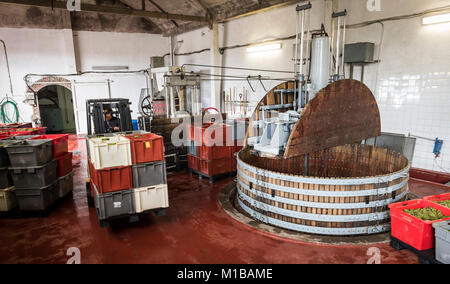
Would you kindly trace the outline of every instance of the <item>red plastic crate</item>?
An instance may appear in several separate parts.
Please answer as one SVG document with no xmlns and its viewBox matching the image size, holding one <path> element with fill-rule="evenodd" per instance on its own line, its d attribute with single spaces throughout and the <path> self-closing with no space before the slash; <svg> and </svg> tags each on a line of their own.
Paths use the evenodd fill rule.
<svg viewBox="0 0 450 284">
<path fill-rule="evenodd" d="M 197 131 L 199 133 L 196 135 L 200 135 L 200 128 L 206 128 L 213 124 L 211 123 L 204 123 L 200 125 L 196 124 L 187 124 L 187 130 L 186 128 L 187 134 L 187 139 L 191 141 L 195 141 L 195 136 Z M 199 144 L 201 144 L 200 142 Z"/>
<path fill-rule="evenodd" d="M 234 154 L 240 152 L 243 148 L 243 146 L 233 146 L 233 151 L 232 152 L 234 157 Z"/>
<path fill-rule="evenodd" d="M 226 157 L 228 158 L 213 160 L 207 160 L 199 159 L 199 171 L 204 174 L 210 177 L 211 177 L 222 174 L 232 172 L 232 161 L 231 157 Z"/>
<path fill-rule="evenodd" d="M 426 197 L 422 199 L 427 200 L 434 203 L 438 206 L 442 207 L 446 209 L 450 209 L 444 206 L 437 203 L 436 202 L 440 201 L 449 200 L 450 198 L 450 193 L 444 193 L 446 194 L 442 194 L 433 196 Z"/>
<path fill-rule="evenodd" d="M 219 159 L 226 158 L 232 155 L 234 147 L 232 146 L 204 146 L 204 145 L 198 147 L 198 153 L 200 158 L 206 160 L 214 160 Z"/>
<path fill-rule="evenodd" d="M 156 135 L 157 134 L 147 133 L 149 134 L 130 135 L 124 136 L 130 140 L 131 151 L 132 159 L 132 163 L 135 164 L 145 163 L 164 160 L 164 146 L 163 137 Z"/>
<path fill-rule="evenodd" d="M 231 166 L 232 164 L 232 171 L 235 172 L 237 171 L 237 161 L 236 157 L 233 156 L 231 159 L 232 159 Z"/>
<path fill-rule="evenodd" d="M 45 139 L 52 140 L 53 152 L 53 158 L 55 159 L 61 156 L 66 154 L 68 151 L 68 143 L 69 135 L 67 134 L 57 134 L 53 135 L 42 135 L 29 139 L 32 140 L 41 140 Z"/>
<path fill-rule="evenodd" d="M 62 177 L 65 176 L 71 172 L 72 172 L 73 166 L 72 159 L 73 155 L 71 152 L 67 152 L 66 154 L 56 158 L 57 164 L 57 175 L 58 177 Z"/>
<path fill-rule="evenodd" d="M 204 123 L 200 126 L 196 125 L 189 125 L 187 130 L 188 134 L 188 140 L 197 142 L 200 145 L 214 146 L 217 143 L 221 143 L 223 144 L 218 146 L 234 145 L 232 142 L 228 143 L 227 142 L 229 139 L 231 142 L 231 133 L 232 129 L 230 126 L 223 124 Z"/>
<path fill-rule="evenodd" d="M 47 127 L 36 127 L 31 129 L 33 129 L 33 135 L 45 135 L 46 133 L 46 131 Z"/>
<path fill-rule="evenodd" d="M 132 167 L 128 166 L 102 169 L 97 171 L 89 160 L 89 167 L 91 182 L 93 182 L 96 186 L 99 194 L 105 193 L 132 189 Z"/>
<path fill-rule="evenodd" d="M 188 168 L 197 171 L 199 171 L 199 158 L 195 156 L 188 154 Z"/>
<path fill-rule="evenodd" d="M 435 242 L 434 230 L 432 226 L 433 223 L 440 222 L 446 220 L 450 220 L 450 218 L 434 221 L 423 221 L 404 212 L 405 209 L 414 209 L 431 207 L 441 211 L 444 216 L 450 216 L 450 210 L 436 204 L 427 200 L 414 200 L 410 201 L 402 202 L 389 205 L 391 216 L 391 232 L 392 236 L 409 245 L 410 245 L 420 251 L 434 248 Z"/>
<path fill-rule="evenodd" d="M 33 131 L 29 130 L 26 130 L 22 131 L 10 131 L 9 134 L 11 136 L 20 136 L 33 135 Z"/>
<path fill-rule="evenodd" d="M 4 123 L 0 124 L 0 128 L 4 129 L 21 128 L 30 128 L 32 127 L 32 123 L 31 122 L 29 123 Z"/>
</svg>

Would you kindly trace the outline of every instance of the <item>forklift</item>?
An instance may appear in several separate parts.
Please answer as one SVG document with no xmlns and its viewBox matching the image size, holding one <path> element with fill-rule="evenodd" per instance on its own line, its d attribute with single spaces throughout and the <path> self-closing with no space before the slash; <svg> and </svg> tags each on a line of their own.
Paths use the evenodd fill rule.
<svg viewBox="0 0 450 284">
<path fill-rule="evenodd" d="M 109 133 L 114 132 L 123 132 L 132 131 L 133 129 L 130 106 L 131 104 L 128 99 L 116 98 L 118 99 L 97 99 L 87 100 L 86 103 L 87 123 L 88 135 L 96 135 Z M 114 131 L 111 127 L 107 127 L 106 119 L 106 114 L 109 113 L 120 122 L 118 124 L 119 130 Z"/>
</svg>

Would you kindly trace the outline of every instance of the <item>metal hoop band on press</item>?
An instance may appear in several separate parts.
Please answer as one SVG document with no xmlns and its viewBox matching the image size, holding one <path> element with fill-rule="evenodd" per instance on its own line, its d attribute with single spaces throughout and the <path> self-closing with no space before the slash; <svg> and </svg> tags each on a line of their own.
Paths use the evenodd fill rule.
<svg viewBox="0 0 450 284">
<path fill-rule="evenodd" d="M 355 235 L 381 233 L 390 230 L 389 219 L 389 210 L 378 211 L 392 203 L 403 200 L 408 192 L 408 181 L 410 165 L 399 171 L 390 174 L 371 177 L 357 178 L 321 178 L 298 176 L 262 169 L 248 164 L 241 160 L 238 154 L 237 159 L 237 198 L 239 206 L 252 217 L 262 222 L 286 229 L 308 233 L 328 235 Z M 362 190 L 357 190 L 353 187 L 344 191 L 333 191 L 302 188 L 302 184 L 326 186 L 359 186 Z M 354 228 L 337 227 L 304 225 L 310 222 L 354 223 Z M 329 210 L 351 210 L 357 214 L 350 215 L 324 214 L 316 214 L 316 209 Z M 352 198 L 359 199 L 359 202 L 323 202 L 324 198 L 342 198 Z M 294 194 L 298 196 L 308 196 L 309 201 L 287 198 L 285 197 L 290 194 Z M 302 224 L 287 222 L 285 218 L 293 218 L 302 221 Z M 290 208 L 291 206 L 302 207 L 302 212 L 287 209 L 286 205 Z M 321 202 L 312 202 L 310 197 L 321 197 Z M 296 183 L 296 187 L 285 185 L 290 183 Z M 365 185 L 370 185 L 372 189 L 366 189 Z M 368 226 L 362 226 L 358 223 L 368 224 Z M 370 197 L 377 197 L 371 202 Z M 390 181 L 397 184 L 389 185 Z M 278 208 L 279 203 L 284 204 Z M 361 202 L 364 197 L 366 202 Z M 308 214 L 304 211 L 308 208 Z"/>
</svg>

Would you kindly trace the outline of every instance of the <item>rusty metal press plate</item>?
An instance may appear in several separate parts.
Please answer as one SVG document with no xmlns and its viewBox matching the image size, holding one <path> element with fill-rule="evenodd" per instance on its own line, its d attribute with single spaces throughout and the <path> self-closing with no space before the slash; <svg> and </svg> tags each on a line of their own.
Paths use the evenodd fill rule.
<svg viewBox="0 0 450 284">
<path fill-rule="evenodd" d="M 303 111 L 299 120 L 295 125 L 288 142 L 286 150 L 284 154 L 284 158 L 291 158 L 337 146 L 354 143 L 369 138 L 381 135 L 381 123 L 379 110 L 375 99 L 369 88 L 357 80 L 347 79 L 332 83 L 318 93 L 314 99 L 309 102 Z"/>
</svg>

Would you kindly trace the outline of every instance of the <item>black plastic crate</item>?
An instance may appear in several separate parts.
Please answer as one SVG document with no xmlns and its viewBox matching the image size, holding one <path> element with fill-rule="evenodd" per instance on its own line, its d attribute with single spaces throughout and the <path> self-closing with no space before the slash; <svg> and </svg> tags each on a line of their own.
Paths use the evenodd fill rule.
<svg viewBox="0 0 450 284">
<path fill-rule="evenodd" d="M 154 162 L 142 164 L 132 165 L 133 187 L 138 188 L 152 186 L 162 184 L 167 184 L 166 169 L 166 165 L 165 161 L 157 161 L 159 162 Z"/>
<path fill-rule="evenodd" d="M 16 189 L 33 189 L 45 187 L 53 183 L 57 180 L 57 174 L 56 170 L 57 164 L 56 159 L 44 165 L 36 167 L 15 168 L 13 167 L 9 168 L 9 171 L 12 177 Z"/>
<path fill-rule="evenodd" d="M 19 141 L 11 140 L 0 140 L 0 167 L 6 167 L 10 166 L 10 162 L 8 152 L 6 148 L 5 147 L 12 144 L 16 143 Z"/>
<path fill-rule="evenodd" d="M 52 160 L 52 140 L 22 140 L 4 147 L 8 152 L 8 154 L 12 167 L 35 167 L 47 164 L 49 162 Z"/>
<path fill-rule="evenodd" d="M 135 214 L 135 207 L 134 194 L 132 190 L 121 191 L 99 194 L 94 184 L 91 184 L 94 186 L 95 198 L 95 204 L 99 220 L 107 220 L 116 217 L 121 216 L 125 216 Z"/>
<path fill-rule="evenodd" d="M 16 197 L 21 211 L 45 211 L 58 200 L 57 185 L 56 181 L 54 183 L 45 187 L 40 188 L 36 189 L 16 189 L 15 194 L 16 192 Z"/>
<path fill-rule="evenodd" d="M 8 188 L 14 185 L 11 175 L 10 176 L 8 168 L 4 167 L 6 168 L 0 168 L 0 188 Z"/>
<path fill-rule="evenodd" d="M 73 192 L 73 171 L 65 176 L 58 178 L 57 185 L 57 189 L 58 197 L 61 198 L 65 197 L 67 195 L 71 192 Z"/>
</svg>

